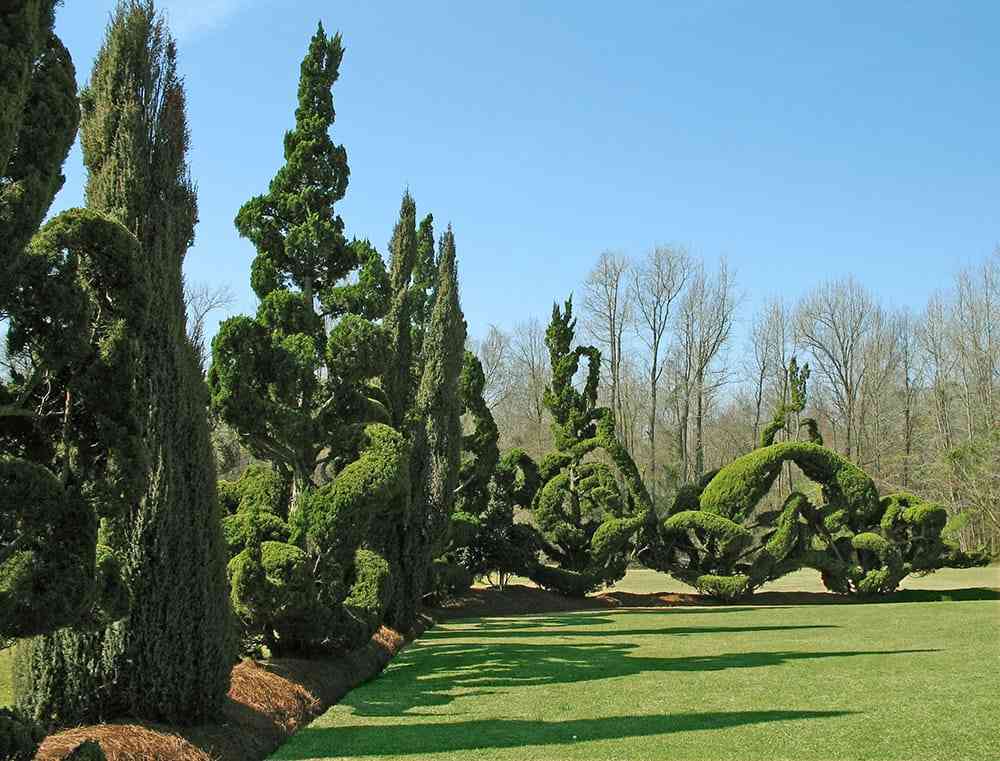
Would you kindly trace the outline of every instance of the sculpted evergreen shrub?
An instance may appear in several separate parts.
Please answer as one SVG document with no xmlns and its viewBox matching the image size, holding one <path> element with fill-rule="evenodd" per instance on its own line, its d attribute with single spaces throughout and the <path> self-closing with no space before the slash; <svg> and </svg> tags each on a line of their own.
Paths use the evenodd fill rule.
<svg viewBox="0 0 1000 761">
<path fill-rule="evenodd" d="M 497 445 L 499 434 L 494 418 L 483 398 L 485 379 L 481 363 L 473 353 L 465 351 L 459 385 L 464 412 L 468 417 L 471 430 L 462 437 L 462 448 L 454 508 L 445 540 L 445 545 L 434 565 L 434 575 L 442 580 L 432 585 L 439 596 L 457 594 L 469 588 L 477 575 L 487 573 L 482 566 L 485 558 L 478 553 L 472 547 L 483 543 L 481 536 L 486 530 L 495 531 L 497 527 L 491 526 L 488 530 L 486 524 L 491 518 L 496 521 L 497 514 L 486 516 L 489 500 L 489 487 L 499 456 Z"/>
<path fill-rule="evenodd" d="M 78 119 L 72 62 L 52 30 L 54 2 L 21 2 L 0 14 L 0 32 L 12 65 L 0 79 L 0 216 L 5 222 L 0 262 L 5 274 L 0 291 L 0 313 L 8 317 L 7 353 L 21 361 L 6 384 L 0 384 L 0 542 L 7 548 L 0 561 L 0 641 L 37 635 L 71 624 L 92 624 L 120 616 L 129 603 L 116 556 L 98 543 L 99 518 L 117 516 L 141 486 L 144 469 L 134 388 L 136 339 L 146 315 L 146 284 L 137 259 L 137 241 L 122 226 L 100 215 L 77 209 L 58 215 L 29 241 L 62 183 L 61 166 L 75 134 Z"/>
<path fill-rule="evenodd" d="M 532 512 L 544 554 L 557 565 L 553 567 L 536 564 L 529 576 L 541 586 L 575 597 L 622 578 L 633 549 L 633 538 L 652 510 L 651 502 L 632 458 L 617 440 L 610 410 L 596 406 L 600 367 L 600 352 L 592 346 L 573 346 L 575 327 L 570 298 L 562 311 L 556 304 L 545 337 L 551 355 L 552 381 L 545 394 L 545 403 L 553 418 L 552 430 L 556 449 L 540 463 L 540 488 L 532 500 Z M 584 390 L 578 390 L 572 382 L 584 357 L 589 365 Z M 610 461 L 585 458 L 600 452 Z"/>
<path fill-rule="evenodd" d="M 963 554 L 948 539 L 945 510 L 906 493 L 879 498 L 875 484 L 863 470 L 835 452 L 811 441 L 789 441 L 766 445 L 735 460 L 698 484 L 681 490 L 670 513 L 647 535 L 643 563 L 667 572 L 712 596 L 725 600 L 738 599 L 774 579 L 804 566 L 818 569 L 827 588 L 838 593 L 869 595 L 892 592 L 909 573 L 924 573 L 941 567 L 985 562 L 985 558 Z M 790 493 L 780 510 L 767 512 L 757 509 L 786 462 L 792 462 L 821 488 L 822 502 L 816 506 L 801 492 Z M 776 422 L 762 440 L 766 444 L 783 425 Z"/>
<path fill-rule="evenodd" d="M 421 599 L 432 590 L 434 578 L 432 561 L 445 551 L 458 487 L 463 442 L 461 417 L 463 402 L 460 392 L 460 378 L 465 354 L 466 326 L 460 303 L 455 242 L 450 226 L 441 237 L 437 265 L 437 280 L 428 324 L 422 340 L 422 368 L 413 408 L 411 475 L 413 490 L 402 545 L 399 603 L 389 620 L 399 629 L 405 631 L 412 628 Z"/>
<path fill-rule="evenodd" d="M 127 0 L 116 8 L 81 102 L 81 140 L 88 177 L 86 192 L 89 213 L 95 220 L 104 213 L 137 234 L 136 274 L 102 245 L 110 265 L 102 287 L 116 289 L 114 299 L 100 298 L 100 315 L 110 307 L 134 314 L 137 299 L 145 299 L 145 318 L 132 341 L 127 340 L 128 318 L 114 329 L 94 334 L 100 349 L 119 345 L 137 372 L 102 378 L 99 391 L 108 411 L 135 396 L 139 425 L 122 427 L 143 444 L 130 449 L 130 456 L 106 460 L 100 502 L 113 495 L 129 506 L 126 516 L 107 521 L 102 531 L 107 543 L 121 559 L 133 602 L 123 620 L 96 633 L 60 631 L 20 648 L 18 702 L 33 715 L 48 722 L 78 722 L 123 713 L 145 718 L 185 722 L 205 719 L 217 714 L 227 689 L 231 655 L 227 647 L 228 612 L 225 596 L 225 552 L 215 492 L 216 479 L 206 416 L 207 399 L 195 350 L 186 339 L 181 267 L 192 240 L 197 211 L 186 160 L 188 143 L 183 86 L 177 72 L 175 44 L 150 2 Z M 120 483 L 143 464 L 150 468 L 137 493 L 122 492 Z M 61 261 L 64 247 L 54 242 L 51 261 Z M 94 430 L 101 430 L 107 421 L 104 412 L 94 418 Z M 91 335 L 74 323 L 73 333 Z"/>
<path fill-rule="evenodd" d="M 80 121 L 72 59 L 53 32 L 55 1 L 13 1 L 0 10 L 0 48 L 5 52 L 0 81 L 0 266 L 0 314 L 7 319 L 7 355 L 16 361 L 8 378 L 0 384 L 0 546 L 0 641 L 42 635 L 69 626 L 90 630 L 120 618 L 128 611 L 132 596 L 122 572 L 122 553 L 111 545 L 115 525 L 143 491 L 147 461 L 141 435 L 141 401 L 138 394 L 140 337 L 148 324 L 149 290 L 136 238 L 118 222 L 95 211 L 77 209 L 63 212 L 37 231 L 63 181 L 61 168 Z M 31 694 L 22 695 L 26 681 L 18 677 L 19 714 L 5 710 L 0 718 L 0 756 L 32 758 L 39 732 L 24 716 L 49 720 L 53 715 L 32 711 Z M 34 647 L 23 641 L 18 654 Z"/>
<path fill-rule="evenodd" d="M 213 344 L 213 364 L 208 374 L 213 410 L 239 433 L 254 455 L 273 467 L 248 470 L 237 483 L 220 489 L 229 515 L 224 521 L 231 558 L 229 565 L 232 605 L 243 625 L 247 649 L 263 643 L 273 652 L 349 649 L 360 645 L 402 604 L 403 534 L 411 497 L 411 446 L 405 434 L 413 394 L 408 285 L 416 257 L 415 206 L 406 195 L 394 238 L 392 270 L 388 275 L 379 255 L 366 241 L 347 242 L 333 205 L 345 195 L 349 173 L 344 148 L 332 143 L 328 131 L 334 119 L 332 89 L 343 54 L 340 35 L 328 38 L 320 25 L 302 65 L 295 128 L 285 136 L 285 162 L 266 194 L 251 199 L 239 212 L 235 225 L 257 248 L 250 281 L 261 300 L 256 317 L 241 316 L 224 321 Z"/>
</svg>

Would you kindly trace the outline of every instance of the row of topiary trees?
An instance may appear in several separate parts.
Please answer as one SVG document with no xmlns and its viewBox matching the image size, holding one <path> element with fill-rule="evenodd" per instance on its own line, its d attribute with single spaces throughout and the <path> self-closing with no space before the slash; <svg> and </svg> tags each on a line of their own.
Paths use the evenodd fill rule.
<svg viewBox="0 0 1000 761">
<path fill-rule="evenodd" d="M 13 0 L 0 11 L 0 221 L 0 318 L 7 323 L 8 376 L 0 384 L 0 645 L 19 639 L 16 687 L 19 713 L 0 712 L 0 754 L 29 757 L 38 738 L 33 720 L 46 727 L 126 716 L 174 722 L 203 721 L 219 714 L 238 647 L 249 653 L 327 653 L 359 647 L 384 623 L 409 632 L 427 595 L 459 594 L 477 577 L 492 576 L 501 586 L 517 573 L 561 594 L 580 596 L 621 579 L 632 560 L 668 572 L 715 597 L 733 600 L 798 567 L 815 567 L 833 591 L 869 595 L 893 590 L 905 574 L 982 561 L 950 545 L 944 510 L 904 493 L 881 498 L 866 473 L 821 444 L 813 424 L 807 441 L 772 442 L 790 416 L 782 409 L 758 449 L 679 493 L 667 515 L 657 515 L 635 464 L 616 436 L 612 413 L 598 404 L 600 352 L 576 343 L 571 299 L 554 307 L 546 338 L 553 374 L 544 399 L 552 417 L 554 450 L 538 464 L 518 449 L 500 456 L 497 426 L 485 401 L 483 368 L 469 351 L 459 296 L 455 240 L 450 227 L 436 242 L 430 214 L 418 222 L 415 202 L 405 193 L 389 247 L 388 268 L 370 242 L 348 238 L 335 206 L 345 196 L 349 175 L 345 149 L 329 138 L 342 44 L 319 27 L 302 64 L 294 128 L 284 136 L 284 163 L 267 190 L 240 208 L 235 226 L 257 248 L 249 279 L 260 302 L 255 315 L 233 317 L 219 327 L 206 384 L 185 328 L 181 263 L 192 241 L 198 211 L 187 162 L 188 130 L 174 43 L 150 0 L 121 0 L 86 87 L 77 100 L 72 60 L 53 32 L 55 0 Z M 217 482 L 209 437 L 209 412 L 232 428 L 257 461 L 234 482 Z M 61 168 L 79 126 L 87 171 L 86 205 L 42 223 L 63 180 Z M 818 485 L 818 496 L 793 492 L 778 511 L 759 507 L 785 462 L 793 462 Z M 806 373 L 795 369 L 797 413 L 803 411 Z"/>
<path fill-rule="evenodd" d="M 832 592 L 864 596 L 893 592 L 906 575 L 987 563 L 986 553 L 962 553 L 956 537 L 960 516 L 950 522 L 944 508 L 904 492 L 880 497 L 872 479 L 861 468 L 824 446 L 813 419 L 801 419 L 809 439 L 774 443 L 775 436 L 804 410 L 809 369 L 792 361 L 789 371 L 793 392 L 790 404 L 778 410 L 764 432 L 758 449 L 680 489 L 665 515 L 656 514 L 634 462 L 616 437 L 610 410 L 596 406 L 601 354 L 592 346 L 575 345 L 571 299 L 562 309 L 556 304 L 546 335 L 553 371 L 544 401 L 551 415 L 555 449 L 538 466 L 519 450 L 500 460 L 490 484 L 513 539 L 503 572 L 525 574 L 542 587 L 578 597 L 622 578 L 630 561 L 668 573 L 719 600 L 741 599 L 766 583 L 801 568 L 816 568 Z M 786 463 L 794 463 L 815 486 L 815 494 L 791 492 L 777 510 L 768 508 L 765 499 Z M 456 513 L 468 546 L 451 554 L 473 574 L 484 573 L 481 545 L 490 543 L 470 529 L 466 517 Z M 529 511 L 532 525 L 511 524 L 514 506 Z M 495 519 L 488 517 L 477 525 L 487 538 L 496 535 Z M 573 384 L 583 358 L 588 362 L 582 385 Z"/>
</svg>

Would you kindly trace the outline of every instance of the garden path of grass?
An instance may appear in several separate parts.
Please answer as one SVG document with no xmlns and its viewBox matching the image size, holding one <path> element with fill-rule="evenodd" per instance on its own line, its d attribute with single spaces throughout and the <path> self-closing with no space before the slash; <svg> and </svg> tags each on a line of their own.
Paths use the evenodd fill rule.
<svg viewBox="0 0 1000 761">
<path fill-rule="evenodd" d="M 454 761 L 461 759 L 667 759 L 701 761 L 758 759 L 911 761 L 1000 759 L 996 720 L 1000 712 L 1000 600 L 966 600 L 955 602 L 638 609 L 451 621 L 429 631 L 393 661 L 381 677 L 357 689 L 281 748 L 273 759 L 403 758 Z M 946 572 L 924 588 L 998 587 L 995 568 Z M 647 579 L 630 573 L 633 590 L 638 592 Z"/>
</svg>

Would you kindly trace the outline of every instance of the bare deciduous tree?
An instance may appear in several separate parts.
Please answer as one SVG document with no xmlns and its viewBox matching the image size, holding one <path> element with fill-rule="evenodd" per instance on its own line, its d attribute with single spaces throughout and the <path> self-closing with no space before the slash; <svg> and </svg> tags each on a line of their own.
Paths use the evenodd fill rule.
<svg viewBox="0 0 1000 761">
<path fill-rule="evenodd" d="M 737 304 L 735 285 L 726 261 L 722 259 L 715 275 L 708 273 L 701 261 L 694 267 L 678 313 L 678 322 L 681 356 L 686 396 L 683 419 L 685 430 L 682 436 L 682 456 L 686 476 L 688 472 L 689 458 L 686 429 L 690 413 L 690 404 L 694 404 L 694 453 L 693 476 L 699 479 L 705 470 L 704 431 L 705 413 L 711 395 L 724 381 L 724 376 L 713 376 L 712 368 L 730 337 Z"/>
<path fill-rule="evenodd" d="M 871 328 L 877 306 L 871 295 L 851 276 L 843 280 L 826 283 L 816 288 L 800 302 L 796 311 L 796 327 L 797 339 L 801 346 L 810 352 L 814 367 L 827 383 L 843 425 L 845 442 L 844 451 L 848 457 L 852 457 L 857 436 L 860 393 L 865 371 L 864 353 L 866 339 Z"/>
<path fill-rule="evenodd" d="M 486 336 L 479 344 L 476 351 L 482 365 L 485 377 L 484 398 L 489 408 L 493 409 L 503 402 L 511 392 L 512 380 L 512 340 L 510 336 L 495 325 L 490 325 Z"/>
<path fill-rule="evenodd" d="M 635 328 L 647 350 L 649 409 L 646 435 L 649 442 L 649 470 L 647 476 L 651 496 L 655 504 L 658 477 L 656 440 L 658 409 L 658 392 L 667 357 L 665 344 L 673 305 L 684 287 L 690 268 L 690 258 L 684 249 L 664 246 L 657 246 L 652 249 L 641 263 L 633 269 L 632 290 L 632 300 L 635 305 Z"/>
<path fill-rule="evenodd" d="M 184 302 L 187 319 L 187 333 L 190 341 L 197 351 L 203 374 L 207 369 L 210 358 L 207 342 L 206 327 L 208 316 L 214 311 L 226 309 L 237 300 L 229 285 L 210 286 L 206 284 L 193 284 L 185 283 L 184 292 Z"/>
<path fill-rule="evenodd" d="M 632 318 L 631 292 L 629 286 L 631 264 L 625 256 L 611 252 L 604 252 L 589 275 L 584 287 L 584 308 L 588 332 L 607 357 L 608 377 L 610 381 L 610 408 L 623 439 L 630 439 L 630 432 L 622 425 L 627 422 L 624 412 L 624 401 L 621 388 L 623 361 L 623 339 Z"/>
</svg>

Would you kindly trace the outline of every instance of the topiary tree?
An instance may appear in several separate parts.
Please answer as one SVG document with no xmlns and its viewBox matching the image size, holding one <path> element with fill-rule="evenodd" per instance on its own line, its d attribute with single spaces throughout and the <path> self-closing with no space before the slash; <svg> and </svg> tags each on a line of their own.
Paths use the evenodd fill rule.
<svg viewBox="0 0 1000 761">
<path fill-rule="evenodd" d="M 672 511 L 658 524 L 648 523 L 641 559 L 647 566 L 666 571 L 704 593 L 725 601 L 741 598 L 768 582 L 804 566 L 818 569 L 828 590 L 845 594 L 870 595 L 892 592 L 909 573 L 926 573 L 945 566 L 964 566 L 985 563 L 985 557 L 963 554 L 949 536 L 945 510 L 906 493 L 880 498 L 873 480 L 860 468 L 821 443 L 815 420 L 802 420 L 811 440 L 773 443 L 775 434 L 784 427 L 789 409 L 783 406 L 763 434 L 762 446 L 679 492 Z M 760 511 L 758 507 L 787 463 L 793 463 L 810 479 L 819 485 L 822 500 L 817 506 L 802 492 L 792 492 L 778 511 Z"/>
<path fill-rule="evenodd" d="M 541 487 L 532 501 L 533 520 L 540 533 L 542 551 L 556 566 L 538 564 L 529 571 L 532 579 L 540 585 L 570 596 L 581 596 L 605 584 L 612 583 L 623 578 L 632 548 L 632 539 L 653 508 L 632 458 L 617 440 L 610 410 L 596 406 L 600 367 L 600 351 L 590 346 L 573 346 L 575 327 L 570 297 L 562 310 L 556 304 L 545 336 L 551 359 L 552 381 L 545 394 L 545 404 L 553 416 L 552 430 L 556 448 L 540 465 Z M 587 358 L 588 372 L 582 391 L 573 384 L 582 359 Z M 610 461 L 583 458 L 601 451 Z"/>
<path fill-rule="evenodd" d="M 19 273 L 26 244 L 37 231 L 64 181 L 62 166 L 76 135 L 79 117 L 74 69 L 70 55 L 53 31 L 56 0 L 9 0 L 0 11 L 0 47 L 4 52 L 0 76 L 0 224 L 4 232 L 0 242 L 0 269 L 6 274 L 0 281 L 0 311 L 23 278 Z"/>
<path fill-rule="evenodd" d="M 460 379 L 465 349 L 466 326 L 460 303 L 454 234 L 449 226 L 440 241 L 437 265 L 437 279 L 429 321 L 422 341 L 421 376 L 414 403 L 411 432 L 412 447 L 411 474 L 413 492 L 402 544 L 399 603 L 390 619 L 397 628 L 406 632 L 413 626 L 421 600 L 433 587 L 432 560 L 444 551 L 458 487 L 462 442 Z"/>
<path fill-rule="evenodd" d="M 515 522 L 515 510 L 529 510 L 540 484 L 537 464 L 522 450 L 515 448 L 499 459 L 490 480 L 486 507 L 477 517 L 477 521 L 465 544 L 458 547 L 456 558 L 472 577 L 484 576 L 492 581 L 501 589 L 505 588 L 511 576 L 528 574 L 537 568 L 540 543 L 537 533 L 530 524 Z"/>
<path fill-rule="evenodd" d="M 485 572 L 480 563 L 471 559 L 470 546 L 483 542 L 482 532 L 487 531 L 492 535 L 502 528 L 502 518 L 499 514 L 486 515 L 490 497 L 489 488 L 499 457 L 498 445 L 499 433 L 494 419 L 483 397 L 485 377 L 480 361 L 471 351 L 465 351 L 459 385 L 464 412 L 471 430 L 462 437 L 461 461 L 455 493 L 455 502 L 445 540 L 445 545 L 435 563 L 435 576 L 443 582 L 433 584 L 438 593 L 455 594 L 468 590 L 476 576 Z M 500 525 L 486 525 L 495 524 L 500 517 Z"/>
<path fill-rule="evenodd" d="M 284 135 L 285 163 L 272 180 L 268 193 L 249 200 L 236 216 L 236 229 L 253 243 L 258 251 L 251 268 L 251 284 L 261 303 L 255 317 L 240 316 L 224 321 L 213 343 L 213 363 L 208 375 L 213 412 L 235 429 L 253 455 L 291 473 L 293 503 L 350 461 L 359 433 L 369 421 L 392 422 L 385 393 L 371 382 L 383 373 L 388 345 L 384 331 L 374 323 L 386 313 L 389 283 L 381 257 L 366 241 L 346 242 L 343 222 L 333 207 L 346 193 L 349 175 L 344 147 L 333 143 L 328 133 L 335 117 L 331 88 L 337 79 L 343 51 L 340 35 L 328 38 L 320 24 L 301 67 L 295 128 Z"/>
<path fill-rule="evenodd" d="M 414 259 L 414 205 L 407 194 L 394 240 L 391 279 L 376 251 L 366 242 L 347 243 L 334 206 L 345 194 L 349 172 L 343 147 L 334 145 L 327 133 L 334 120 L 332 93 L 343 54 L 340 35 L 328 38 L 320 25 L 302 65 L 295 128 L 285 135 L 285 164 L 273 179 L 268 193 L 250 200 L 237 215 L 236 227 L 257 246 L 250 280 L 261 301 L 256 317 L 239 316 L 223 323 L 213 345 L 213 364 L 208 376 L 214 412 L 235 429 L 252 453 L 274 467 L 261 489 L 259 474 L 245 474 L 237 486 L 222 489 L 232 513 L 225 521 L 231 556 L 229 567 L 232 605 L 243 623 L 250 647 L 262 642 L 274 653 L 295 650 L 341 650 L 362 645 L 389 613 L 399 579 L 389 570 L 399 565 L 397 525 L 404 519 L 410 498 L 410 447 L 399 427 L 406 418 L 409 395 L 408 318 L 405 288 Z M 248 488 L 255 483 L 269 498 L 248 500 Z M 292 487 L 275 497 L 287 480 Z"/>
<path fill-rule="evenodd" d="M 121 556 L 109 547 L 108 525 L 136 500 L 144 487 L 145 465 L 136 383 L 138 341 L 147 320 L 148 289 L 136 238 L 117 222 L 93 211 L 76 209 L 58 215 L 38 233 L 38 227 L 63 183 L 61 168 L 75 136 L 79 117 L 72 59 L 53 31 L 55 1 L 13 1 L 0 10 L 0 47 L 5 51 L 0 83 L 0 220 L 5 231 L 0 246 L 0 320 L 7 321 L 6 352 L 12 370 L 0 383 L 0 646 L 69 626 L 92 628 L 122 617 L 131 599 L 121 572 Z M 41 730 L 5 708 L 0 717 L 0 757 L 32 758 Z"/>
<path fill-rule="evenodd" d="M 121 555 L 134 602 L 124 620 L 93 635 L 62 631 L 24 647 L 18 703 L 48 721 L 77 722 L 123 713 L 139 717 L 180 722 L 202 720 L 218 714 L 227 689 L 232 656 L 226 644 L 229 618 L 225 597 L 225 553 L 215 492 L 216 479 L 206 416 L 207 401 L 196 352 L 186 338 L 181 264 L 192 239 L 198 210 L 186 158 L 189 140 L 183 84 L 177 71 L 176 49 L 164 22 L 148 0 L 123 0 L 113 13 L 86 90 L 82 94 L 81 144 L 88 175 L 86 194 L 88 209 L 110 216 L 137 234 L 143 278 L 148 285 L 148 308 L 139 346 L 141 432 L 152 474 L 124 518 L 108 524 L 109 544 Z M 103 388 L 111 404 L 118 400 L 108 387 Z"/>
<path fill-rule="evenodd" d="M 119 618 L 129 607 L 128 593 L 121 578 L 120 557 L 110 547 L 109 526 L 99 533 L 99 522 L 121 516 L 144 491 L 145 465 L 137 387 L 138 338 L 146 315 L 145 283 L 135 238 L 117 223 L 85 210 L 71 210 L 56 217 L 37 234 L 25 251 L 19 272 L 23 279 L 5 306 L 9 317 L 8 352 L 22 366 L 0 390 L 0 438 L 4 453 L 0 458 L 0 542 L 0 639 L 36 636 L 72 624 L 93 626 Z"/>
</svg>

